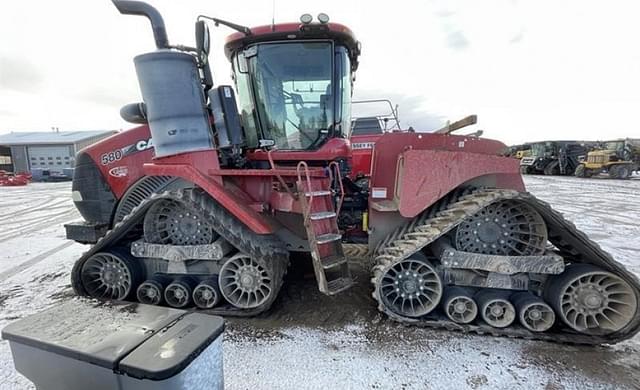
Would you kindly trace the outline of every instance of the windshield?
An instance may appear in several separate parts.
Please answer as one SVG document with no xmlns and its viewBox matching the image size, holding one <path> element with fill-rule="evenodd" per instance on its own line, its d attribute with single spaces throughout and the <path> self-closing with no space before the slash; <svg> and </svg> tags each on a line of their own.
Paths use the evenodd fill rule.
<svg viewBox="0 0 640 390">
<path fill-rule="evenodd" d="M 622 141 L 610 141 L 605 144 L 605 150 L 620 151 L 622 151 L 624 148 L 624 142 Z"/>
<path fill-rule="evenodd" d="M 546 152 L 547 154 L 547 149 L 551 147 L 549 146 L 548 146 L 544 143 L 539 143 L 531 145 L 531 152 L 532 156 L 540 157 L 545 156 Z"/>
<path fill-rule="evenodd" d="M 249 71 L 252 77 L 254 98 L 260 123 L 264 134 L 274 141 L 278 149 L 312 149 L 326 137 L 334 122 L 334 107 L 332 78 L 333 72 L 333 46 L 331 42 L 299 42 L 297 43 L 278 43 L 257 45 L 257 54 L 248 58 Z"/>
</svg>

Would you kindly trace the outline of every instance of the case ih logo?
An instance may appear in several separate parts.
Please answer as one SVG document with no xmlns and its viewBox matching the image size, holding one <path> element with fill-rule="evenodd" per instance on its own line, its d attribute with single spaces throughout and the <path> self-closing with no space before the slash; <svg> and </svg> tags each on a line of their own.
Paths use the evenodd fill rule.
<svg viewBox="0 0 640 390">
<path fill-rule="evenodd" d="M 120 167 L 115 167 L 109 170 L 109 175 L 111 176 L 120 178 L 121 177 L 126 177 L 128 174 L 128 167 L 124 166 L 118 166 Z"/>
<path fill-rule="evenodd" d="M 147 139 L 149 140 L 142 140 L 138 141 L 135 145 L 137 151 L 143 151 L 148 149 L 153 148 L 153 143 L 152 138 Z"/>
<path fill-rule="evenodd" d="M 132 154 L 143 151 L 153 148 L 153 143 L 152 138 L 141 140 L 135 143 L 113 151 L 103 154 L 100 159 L 102 165 L 108 165 L 120 160 L 125 157 Z"/>
</svg>

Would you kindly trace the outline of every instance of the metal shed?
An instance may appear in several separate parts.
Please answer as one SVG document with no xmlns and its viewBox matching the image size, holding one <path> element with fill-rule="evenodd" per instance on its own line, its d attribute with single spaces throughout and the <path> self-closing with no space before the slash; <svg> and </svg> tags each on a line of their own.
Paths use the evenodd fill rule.
<svg viewBox="0 0 640 390">
<path fill-rule="evenodd" d="M 61 131 L 39 132 L 14 132 L 0 135 L 0 151 L 3 157 L 2 161 L 6 170 L 11 170 L 15 172 L 30 172 L 34 169 L 38 169 L 61 173 L 66 168 L 74 168 L 75 156 L 78 151 L 102 139 L 117 133 L 117 131 L 109 130 L 99 130 L 97 131 Z"/>
</svg>

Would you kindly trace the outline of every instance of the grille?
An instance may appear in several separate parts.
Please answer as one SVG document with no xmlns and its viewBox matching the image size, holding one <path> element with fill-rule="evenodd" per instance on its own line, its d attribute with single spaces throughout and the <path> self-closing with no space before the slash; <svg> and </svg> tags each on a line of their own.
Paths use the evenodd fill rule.
<svg viewBox="0 0 640 390">
<path fill-rule="evenodd" d="M 176 178 L 169 176 L 146 176 L 137 182 L 127 191 L 118 204 L 114 218 L 114 224 L 119 222 L 146 198 L 147 198 L 152 194 L 161 190 Z"/>
</svg>

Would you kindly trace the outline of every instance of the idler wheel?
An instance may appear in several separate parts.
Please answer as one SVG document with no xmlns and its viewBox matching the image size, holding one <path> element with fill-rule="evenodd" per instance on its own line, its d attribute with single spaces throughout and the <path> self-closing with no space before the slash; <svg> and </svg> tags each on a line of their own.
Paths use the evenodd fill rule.
<svg viewBox="0 0 640 390">
<path fill-rule="evenodd" d="M 620 330 L 630 323 L 636 314 L 637 306 L 637 300 L 634 290 L 626 281 L 612 273 L 590 264 L 570 264 L 562 274 L 553 277 L 548 281 L 545 296 L 563 322 L 571 328 L 579 332 L 592 335 L 602 335 L 612 333 Z"/>
<path fill-rule="evenodd" d="M 380 281 L 378 288 L 378 293 L 383 303 L 392 311 L 405 317 L 419 317 L 427 314 L 437 307 L 442 297 L 443 287 L 441 279 L 433 265 L 426 259 L 420 259 L 415 256 L 394 263 L 387 268 Z"/>
<path fill-rule="evenodd" d="M 141 278 L 141 274 L 137 263 L 126 255 L 116 251 L 111 252 L 98 252 L 85 261 L 82 267 L 80 276 L 82 284 L 89 296 L 100 299 L 117 300 L 125 300 L 132 292 L 135 286 Z"/>
<path fill-rule="evenodd" d="M 259 307 L 270 299 L 272 295 L 278 293 L 274 289 L 274 278 L 270 271 L 265 268 L 248 255 L 238 253 L 226 261 L 221 268 L 218 281 L 222 295 L 229 303 L 236 307 L 243 309 L 247 309 Z"/>
</svg>

